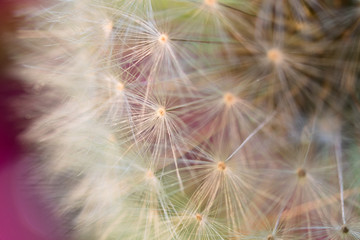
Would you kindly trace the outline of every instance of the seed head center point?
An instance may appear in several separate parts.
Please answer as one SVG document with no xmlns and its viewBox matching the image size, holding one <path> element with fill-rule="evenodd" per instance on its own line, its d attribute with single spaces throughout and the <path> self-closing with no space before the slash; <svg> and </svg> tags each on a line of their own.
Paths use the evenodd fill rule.
<svg viewBox="0 0 360 240">
<path fill-rule="evenodd" d="M 204 2 L 207 6 L 214 7 L 217 2 L 217 0 L 204 0 Z"/>
<path fill-rule="evenodd" d="M 345 225 L 344 225 L 341 227 L 341 231 L 345 234 L 349 232 L 349 228 Z"/>
<path fill-rule="evenodd" d="M 277 64 L 281 63 L 283 60 L 283 56 L 282 52 L 278 49 L 277 48 L 273 48 L 273 49 L 268 50 L 267 55 L 268 61 L 269 59 L 272 63 Z"/>
<path fill-rule="evenodd" d="M 301 168 L 300 167 L 297 171 L 297 175 L 299 178 L 303 178 L 306 177 L 306 173 L 305 169 Z"/>
<path fill-rule="evenodd" d="M 153 171 L 149 170 L 146 172 L 146 178 L 150 179 L 154 179 L 155 175 L 154 175 Z"/>
<path fill-rule="evenodd" d="M 116 89 L 119 91 L 123 91 L 124 89 L 124 84 L 120 82 L 118 84 L 117 82 Z"/>
<path fill-rule="evenodd" d="M 156 113 L 158 117 L 162 117 L 161 118 L 165 116 L 166 115 L 166 111 L 165 108 L 161 107 L 158 109 L 157 109 Z"/>
<path fill-rule="evenodd" d="M 222 161 L 217 164 L 217 168 L 221 171 L 224 171 L 226 169 L 226 165 L 225 162 Z"/>
<path fill-rule="evenodd" d="M 224 98 L 225 103 L 229 106 L 230 106 L 234 103 L 236 99 L 235 96 L 231 93 L 225 93 Z"/>
<path fill-rule="evenodd" d="M 197 221 L 199 222 L 203 221 L 201 220 L 203 219 L 201 214 L 197 213 L 196 216 L 195 216 Z"/>
<path fill-rule="evenodd" d="M 271 234 L 267 236 L 267 240 L 275 240 L 275 237 L 274 239 L 273 234 L 272 236 Z"/>
<path fill-rule="evenodd" d="M 161 34 L 158 40 L 159 40 L 160 43 L 165 44 L 168 40 L 168 36 L 165 34 Z"/>
</svg>

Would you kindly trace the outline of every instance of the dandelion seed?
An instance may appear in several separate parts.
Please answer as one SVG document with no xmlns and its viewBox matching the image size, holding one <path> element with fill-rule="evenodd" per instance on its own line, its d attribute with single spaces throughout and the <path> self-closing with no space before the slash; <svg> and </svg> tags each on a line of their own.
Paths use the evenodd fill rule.
<svg viewBox="0 0 360 240">
<path fill-rule="evenodd" d="M 245 160 L 238 160 L 243 158 L 246 147 L 246 143 L 255 135 L 266 122 L 265 122 L 244 141 L 240 148 L 234 150 L 231 146 L 219 144 L 220 139 L 213 139 L 211 144 L 204 144 L 203 148 L 197 147 L 192 153 L 195 159 L 202 159 L 202 161 L 199 160 L 183 159 L 184 162 L 189 162 L 188 166 L 179 169 L 184 182 L 184 186 L 196 186 L 196 190 L 192 194 L 190 200 L 191 204 L 195 204 L 193 211 L 197 212 L 202 209 L 205 213 L 215 208 L 219 215 L 226 215 L 226 221 L 231 228 L 239 230 L 248 228 L 249 221 L 247 213 L 255 211 L 256 207 L 250 199 L 256 198 L 255 183 L 257 179 L 254 169 L 251 168 Z M 184 173 L 189 172 L 189 177 Z M 221 161 L 216 159 L 224 159 Z"/>
<path fill-rule="evenodd" d="M 358 212 L 358 207 L 353 208 L 351 209 L 347 209 L 348 211 L 346 224 L 338 224 L 343 221 L 341 219 L 341 215 L 340 211 L 333 212 L 331 206 L 321 220 L 320 218 L 318 223 L 308 227 L 311 232 L 312 237 L 314 237 L 310 239 L 323 239 L 346 240 L 360 240 L 360 224 Z M 353 215 L 350 218 L 349 215 Z"/>
<path fill-rule="evenodd" d="M 113 71 L 116 73 L 107 72 L 104 77 L 103 75 L 99 76 L 91 86 L 96 89 L 94 101 L 95 101 L 91 109 L 88 111 L 102 121 L 111 126 L 121 126 L 125 128 L 129 128 L 132 124 L 131 115 L 131 108 L 136 100 L 137 95 L 137 91 L 133 91 L 140 85 L 132 78 L 134 77 L 132 74 L 120 71 Z"/>
<path fill-rule="evenodd" d="M 186 113 L 186 122 L 195 129 L 202 138 L 201 142 L 211 136 L 219 135 L 229 140 L 229 144 L 234 144 L 240 141 L 262 121 L 266 116 L 265 112 L 259 106 L 253 104 L 255 96 L 253 94 L 256 88 L 256 83 L 245 77 L 241 76 L 234 76 L 228 73 L 216 73 L 205 76 L 199 75 L 194 76 L 189 80 L 193 81 L 195 86 L 199 86 L 200 91 L 196 92 L 190 106 L 184 110 Z M 194 82 L 200 79 L 200 81 Z M 212 82 L 212 84 L 207 83 Z"/>
<path fill-rule="evenodd" d="M 190 67 L 196 67 L 189 57 L 190 52 L 188 46 L 176 41 L 172 41 L 169 37 L 175 38 L 181 38 L 175 28 L 170 27 L 172 20 L 166 21 L 157 21 L 157 15 L 151 14 L 145 17 L 141 17 L 137 15 L 125 12 L 118 11 L 116 15 L 119 21 L 115 22 L 112 40 L 110 57 L 111 61 L 116 61 L 126 72 L 130 72 L 136 75 L 140 75 L 142 78 L 146 78 L 148 83 L 152 83 L 160 81 L 167 81 L 176 77 L 181 82 L 186 82 L 188 87 L 191 83 L 188 80 L 183 68 Z"/>
<path fill-rule="evenodd" d="M 194 239 L 223 240 L 228 239 L 227 234 L 225 233 L 229 231 L 228 227 L 217 220 L 216 216 L 214 216 L 209 212 L 205 213 L 205 212 L 200 213 L 194 210 L 197 206 L 191 206 L 190 208 L 191 202 L 184 209 L 179 211 L 179 215 L 174 218 L 174 223 L 177 235 L 179 239 Z M 184 202 L 181 203 L 184 204 Z"/>
<path fill-rule="evenodd" d="M 245 71 L 255 79 L 259 79 L 267 89 L 267 96 L 264 95 L 264 101 L 273 106 L 284 106 L 296 115 L 298 114 L 299 104 L 304 102 L 310 97 L 313 101 L 322 100 L 319 93 L 323 90 L 320 79 L 327 74 L 323 71 L 326 67 L 330 68 L 334 62 L 330 60 L 326 63 L 321 61 L 328 55 L 324 47 L 329 46 L 329 42 L 323 42 L 319 41 L 313 44 L 307 44 L 308 42 L 299 34 L 294 34 L 288 30 L 286 24 L 289 20 L 289 9 L 284 6 L 291 5 L 306 5 L 299 1 L 273 1 L 263 0 L 260 12 L 257 16 L 253 42 L 250 42 L 244 46 L 233 46 L 240 52 L 239 57 L 242 61 L 247 61 Z M 253 61 L 245 53 L 249 52 L 254 55 Z M 317 59 L 314 64 L 309 64 L 313 59 Z M 262 65 L 257 63 L 262 61 Z M 311 45 L 312 49 L 308 48 Z"/>
<path fill-rule="evenodd" d="M 329 148 L 325 151 L 317 152 L 316 142 L 307 142 L 299 145 L 296 149 L 291 148 L 287 150 L 288 154 L 285 154 L 284 159 L 277 163 L 277 160 L 271 163 L 279 166 L 274 168 L 273 173 L 269 172 L 266 176 L 272 184 L 280 184 L 272 190 L 270 186 L 265 187 L 263 191 L 271 195 L 276 196 L 274 206 L 271 211 L 281 208 L 273 214 L 279 215 L 277 221 L 286 220 L 286 227 L 301 220 L 302 223 L 309 227 L 314 223 L 315 219 L 322 219 L 326 213 L 326 208 L 320 207 L 309 209 L 305 205 L 314 201 L 321 200 L 325 201 L 327 198 L 331 198 L 337 194 L 337 190 L 334 186 L 334 179 L 336 172 L 336 163 L 333 150 Z M 289 144 L 286 142 L 286 148 L 289 148 Z M 286 153 L 282 150 L 282 154 Z M 278 189 L 282 189 L 280 192 Z M 295 207 L 299 207 L 297 210 Z"/>
</svg>

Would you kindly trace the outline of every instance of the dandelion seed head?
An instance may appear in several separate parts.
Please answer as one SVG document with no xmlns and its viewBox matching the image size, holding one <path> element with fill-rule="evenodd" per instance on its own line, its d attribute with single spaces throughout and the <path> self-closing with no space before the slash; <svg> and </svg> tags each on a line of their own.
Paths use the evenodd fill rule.
<svg viewBox="0 0 360 240">
<path fill-rule="evenodd" d="M 168 42 L 168 36 L 165 34 L 161 34 L 158 39 L 158 41 L 162 44 L 164 44 Z"/>
<path fill-rule="evenodd" d="M 314 118 L 311 136 L 306 139 L 306 156 L 287 156 L 281 145 L 297 145 L 296 136 L 301 130 L 313 108 L 301 108 L 324 86 L 325 93 L 330 93 L 337 85 L 334 77 L 327 88 L 326 80 L 332 75 L 322 76 L 329 66 L 342 70 L 337 55 L 344 55 L 349 63 L 350 80 L 358 64 L 357 52 L 337 54 L 337 41 L 353 42 L 351 34 L 327 37 L 322 18 L 328 20 L 327 14 L 317 13 L 323 5 L 314 0 L 294 2 L 264 0 L 255 1 L 209 0 L 187 1 L 154 1 L 148 0 L 112 1 L 54 0 L 56 7 L 33 13 L 31 24 L 20 31 L 19 38 L 30 37 L 24 46 L 30 56 L 20 59 L 18 66 L 26 66 L 25 73 L 29 72 L 42 83 L 54 89 L 55 100 L 67 103 L 59 108 L 39 109 L 44 115 L 26 137 L 39 146 L 40 160 L 50 158 L 51 162 L 44 164 L 44 178 L 50 176 L 52 182 L 61 192 L 60 206 L 66 217 L 78 218 L 71 227 L 87 234 L 85 223 L 93 230 L 96 239 L 225 239 L 255 233 L 254 239 L 274 240 L 297 239 L 307 231 L 311 239 L 321 239 L 316 234 L 344 239 L 351 238 L 358 233 L 358 225 L 352 225 L 345 210 L 356 204 L 349 200 L 350 194 L 358 194 L 358 181 L 352 183 L 352 175 L 342 179 L 353 164 L 350 160 L 342 167 L 342 154 L 356 137 L 347 138 L 348 126 L 354 116 L 346 117 L 339 114 L 343 103 L 348 106 L 348 96 L 337 104 L 327 95 L 322 98 Z M 338 203 L 337 198 L 339 184 L 343 222 L 331 221 L 331 227 L 312 225 L 319 220 L 325 223 L 328 205 Z M 318 49 L 318 40 L 330 45 L 332 51 L 318 50 L 314 56 L 322 59 L 320 68 L 308 53 Z M 299 111 L 284 120 L 294 124 L 294 131 L 287 131 L 290 127 L 280 121 L 289 109 L 297 109 L 299 104 Z M 329 105 L 337 111 L 317 117 Z M 276 123 L 264 128 L 275 114 L 280 126 Z M 331 152 L 318 158 L 318 150 L 327 151 Z M 299 11 L 293 22 L 290 14 L 294 10 Z M 67 184 L 57 184 L 57 180 L 68 179 Z M 280 103 L 282 96 L 286 96 L 285 108 Z M 50 192 L 49 200 L 60 194 Z M 322 168 L 310 165 L 319 161 Z M 329 156 L 337 156 L 337 164 Z M 350 20 L 341 29 L 350 26 Z M 276 216 L 276 225 L 270 224 Z M 356 109 L 349 106 L 346 112 Z M 273 136 L 280 137 L 273 142 Z M 336 172 L 340 179 L 334 179 Z M 263 64 L 255 64 L 260 59 Z"/>
<path fill-rule="evenodd" d="M 280 50 L 276 48 L 273 48 L 267 51 L 267 57 L 269 61 L 276 65 L 280 64 L 283 60 L 283 54 Z"/>
<path fill-rule="evenodd" d="M 218 170 L 223 171 L 226 169 L 226 165 L 225 162 L 221 161 L 217 164 L 217 166 Z"/>
<path fill-rule="evenodd" d="M 236 99 L 234 95 L 230 93 L 225 93 L 223 98 L 225 103 L 226 103 L 227 106 L 229 106 L 233 105 Z"/>
<path fill-rule="evenodd" d="M 156 110 L 156 115 L 160 118 L 161 118 L 165 117 L 166 113 L 166 109 L 163 107 L 161 107 Z"/>
<path fill-rule="evenodd" d="M 300 168 L 298 169 L 297 169 L 296 173 L 299 179 L 305 178 L 306 177 L 306 173 L 305 169 L 301 168 Z"/>
</svg>

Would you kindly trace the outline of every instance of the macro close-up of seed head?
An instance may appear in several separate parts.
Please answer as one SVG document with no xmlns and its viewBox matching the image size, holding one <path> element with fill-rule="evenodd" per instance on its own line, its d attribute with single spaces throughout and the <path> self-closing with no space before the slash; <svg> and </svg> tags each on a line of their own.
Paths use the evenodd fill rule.
<svg viewBox="0 0 360 240">
<path fill-rule="evenodd" d="M 360 240 L 360 2 L 352 0 L 52 0 L 17 6 L 13 20 L 18 22 L 11 36 L 8 54 L 11 64 L 7 70 L 21 82 L 25 93 L 10 100 L 18 118 L 27 120 L 27 124 L 18 135 L 26 160 L 26 188 L 36 191 L 47 210 L 58 220 L 63 239 L 93 240 L 243 240 Z"/>
</svg>

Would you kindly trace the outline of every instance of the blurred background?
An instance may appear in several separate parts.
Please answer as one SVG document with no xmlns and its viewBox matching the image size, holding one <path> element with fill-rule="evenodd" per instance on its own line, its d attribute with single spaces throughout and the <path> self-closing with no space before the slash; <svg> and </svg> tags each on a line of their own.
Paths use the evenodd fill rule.
<svg viewBox="0 0 360 240">
<path fill-rule="evenodd" d="M 18 140 L 18 136 L 24 131 L 28 122 L 27 117 L 21 118 L 16 116 L 12 106 L 13 100 L 22 96 L 25 92 L 20 80 L 11 75 L 9 69 L 11 65 L 11 60 L 9 56 L 9 49 L 17 46 L 13 45 L 14 34 L 16 27 L 21 21 L 14 17 L 15 10 L 23 7 L 29 4 L 36 4 L 35 0 L 0 0 L 0 240 L 49 240 L 64 239 L 58 231 L 59 227 L 55 218 L 46 207 L 46 203 L 42 201 L 37 193 L 36 184 L 29 182 L 27 178 L 28 164 L 31 160 L 25 153 Z"/>
</svg>

